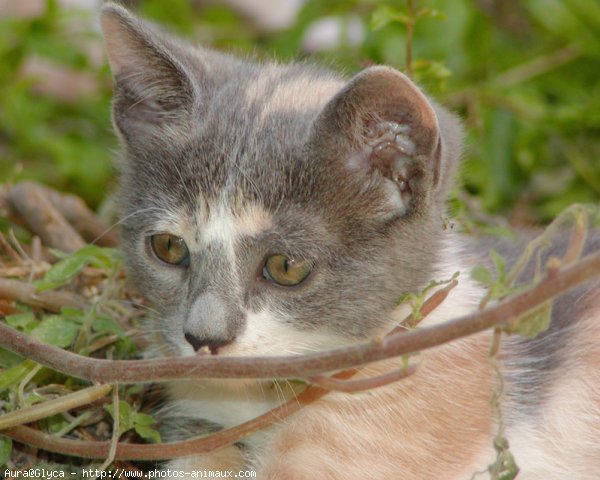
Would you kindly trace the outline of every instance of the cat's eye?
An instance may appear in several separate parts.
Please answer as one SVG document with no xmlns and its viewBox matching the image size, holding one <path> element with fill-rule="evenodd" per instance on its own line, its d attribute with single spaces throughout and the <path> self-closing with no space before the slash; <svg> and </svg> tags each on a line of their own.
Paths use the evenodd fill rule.
<svg viewBox="0 0 600 480">
<path fill-rule="evenodd" d="M 158 234 L 150 236 L 150 244 L 155 255 L 161 260 L 172 265 L 176 265 L 187 266 L 189 263 L 189 252 L 185 242 L 182 238 L 169 234 L 164 234 Z"/>
<path fill-rule="evenodd" d="M 294 260 L 280 254 L 276 254 L 268 257 L 263 268 L 263 277 L 281 286 L 294 286 L 299 284 L 306 279 L 311 272 L 312 268 L 311 264 L 307 261 L 301 260 Z"/>
</svg>

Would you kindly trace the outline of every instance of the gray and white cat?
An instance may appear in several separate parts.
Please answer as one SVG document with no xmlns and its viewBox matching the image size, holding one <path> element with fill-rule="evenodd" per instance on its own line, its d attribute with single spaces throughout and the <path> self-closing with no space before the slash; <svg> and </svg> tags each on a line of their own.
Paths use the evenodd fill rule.
<svg viewBox="0 0 600 480">
<path fill-rule="evenodd" d="M 475 254 L 456 234 L 444 228 L 445 202 L 460 157 L 461 129 L 458 119 L 430 100 L 404 75 L 389 67 L 370 67 L 349 80 L 314 65 L 261 63 L 187 45 L 164 34 L 115 4 L 103 8 L 102 24 L 115 83 L 113 119 L 122 142 L 121 187 L 122 241 L 132 278 L 157 309 L 155 351 L 162 355 L 191 355 L 207 350 L 216 355 L 254 356 L 300 354 L 352 344 L 389 332 L 408 311 L 396 303 L 402 292 L 418 292 L 432 279 L 447 279 L 456 271 L 463 272 L 448 299 L 424 320 L 429 325 L 475 310 L 485 292 L 468 278 Z M 488 363 L 490 332 L 425 352 L 418 372 L 400 383 L 353 395 L 333 393 L 268 430 L 209 455 L 170 461 L 167 468 L 184 471 L 256 469 L 259 479 L 467 479 L 494 461 L 493 439 L 498 427 L 490 401 L 497 380 Z M 567 295 L 554 310 L 553 327 L 532 342 L 510 339 L 504 342 L 505 408 L 506 433 L 524 479 L 597 479 L 600 466 L 600 289 L 597 284 Z M 170 402 L 166 409 L 167 439 L 181 438 L 235 425 L 257 416 L 297 393 L 288 385 L 252 380 L 179 381 L 168 386 Z M 359 375 L 373 375 L 399 366 L 399 359 L 368 366 Z"/>
</svg>

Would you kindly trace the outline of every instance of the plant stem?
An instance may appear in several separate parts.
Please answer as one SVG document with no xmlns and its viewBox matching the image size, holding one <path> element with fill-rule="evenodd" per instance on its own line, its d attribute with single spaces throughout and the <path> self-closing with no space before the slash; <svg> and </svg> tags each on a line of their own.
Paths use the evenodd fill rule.
<svg viewBox="0 0 600 480">
<path fill-rule="evenodd" d="M 113 405 L 113 427 L 112 436 L 110 443 L 109 451 L 103 463 L 99 468 L 99 472 L 104 472 L 112 463 L 114 461 L 118 445 L 118 441 L 120 436 L 120 423 L 119 400 L 118 386 L 116 383 L 113 387 L 112 403 Z"/>
<path fill-rule="evenodd" d="M 0 298 L 5 299 L 17 300 L 28 305 L 45 308 L 50 311 L 58 313 L 62 307 L 68 306 L 78 308 L 84 308 L 88 304 L 83 297 L 69 292 L 54 291 L 38 292 L 34 286 L 27 283 L 9 279 L 0 278 Z"/>
<path fill-rule="evenodd" d="M 407 28 L 406 38 L 405 57 L 405 70 L 408 77 L 413 78 L 413 57 L 412 53 L 413 47 L 414 29 L 415 23 L 414 0 L 407 0 L 407 11 L 409 19 L 406 26 Z"/>
<path fill-rule="evenodd" d="M 0 416 L 0 430 L 28 423 L 87 404 L 106 395 L 111 389 L 111 385 L 101 385 L 86 388 L 82 390 L 60 397 L 17 410 L 11 412 L 4 415 Z"/>
<path fill-rule="evenodd" d="M 560 67 L 570 62 L 575 60 L 581 56 L 580 50 L 575 45 L 568 45 L 559 49 L 516 66 L 498 75 L 494 80 L 493 84 L 503 87 L 512 87 Z"/>
<path fill-rule="evenodd" d="M 0 343 L 12 351 L 44 365 L 76 377 L 102 383 L 160 382 L 186 378 L 243 378 L 302 379 L 323 373 L 357 366 L 438 346 L 453 340 L 491 328 L 518 317 L 543 304 L 552 298 L 600 275 L 600 252 L 584 258 L 574 264 L 552 271 L 537 284 L 497 303 L 491 307 L 436 325 L 330 351 L 293 357 L 222 357 L 218 356 L 180 357 L 161 359 L 115 361 L 87 358 L 38 341 L 0 322 Z"/>
</svg>

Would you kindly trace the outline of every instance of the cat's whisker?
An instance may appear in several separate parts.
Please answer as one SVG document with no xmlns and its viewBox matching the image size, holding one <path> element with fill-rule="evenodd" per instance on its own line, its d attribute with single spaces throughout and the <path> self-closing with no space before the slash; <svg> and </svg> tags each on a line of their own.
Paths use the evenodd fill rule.
<svg viewBox="0 0 600 480">
<path fill-rule="evenodd" d="M 119 220 L 108 227 L 101 233 L 90 243 L 94 244 L 101 238 L 109 232 L 114 229 L 120 225 L 124 224 L 126 221 L 135 216 L 150 211 L 163 211 L 164 209 L 157 207 L 149 207 L 147 208 L 140 209 L 129 214 Z"/>
</svg>

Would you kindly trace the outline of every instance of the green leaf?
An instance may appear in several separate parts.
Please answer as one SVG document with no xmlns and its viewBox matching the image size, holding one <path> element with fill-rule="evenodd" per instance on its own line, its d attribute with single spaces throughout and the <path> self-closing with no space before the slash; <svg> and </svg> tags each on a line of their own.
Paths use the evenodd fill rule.
<svg viewBox="0 0 600 480">
<path fill-rule="evenodd" d="M 58 347 L 65 348 L 71 345 L 81 326 L 60 316 L 50 316 L 41 321 L 39 325 L 32 330 L 31 335 L 35 338 L 41 341 Z"/>
<path fill-rule="evenodd" d="M 496 269 L 497 277 L 497 282 L 504 283 L 506 276 L 506 263 L 504 258 L 498 253 L 492 249 L 490 252 L 490 256 L 493 262 Z"/>
<path fill-rule="evenodd" d="M 493 285 L 494 279 L 490 271 L 485 267 L 481 265 L 476 265 L 472 270 L 470 275 L 472 279 L 480 283 L 489 288 Z"/>
<path fill-rule="evenodd" d="M 503 437 L 498 436 L 494 440 L 494 448 L 496 451 L 496 458 L 494 462 L 487 467 L 490 474 L 490 478 L 493 480 L 514 480 L 519 472 L 519 469 L 512 454 L 509 449 L 508 441 Z"/>
<path fill-rule="evenodd" d="M 109 270 L 117 268 L 122 262 L 123 257 L 121 251 L 113 248 L 99 247 L 95 245 L 87 245 L 78 251 L 78 253 L 85 256 L 89 256 L 91 260 L 91 264 L 98 268 L 102 268 Z"/>
<path fill-rule="evenodd" d="M 122 434 L 126 432 L 134 427 L 133 418 L 133 412 L 131 406 L 124 400 L 119 400 L 119 433 Z M 106 411 L 114 418 L 114 409 L 112 404 L 105 406 Z"/>
<path fill-rule="evenodd" d="M 37 283 L 37 291 L 43 291 L 53 289 L 65 284 L 70 281 L 85 267 L 90 264 L 98 268 L 106 270 L 114 270 L 121 264 L 122 256 L 121 252 L 116 249 L 99 247 L 94 245 L 87 245 L 76 252 L 62 259 L 51 267 L 43 279 Z"/>
<path fill-rule="evenodd" d="M 413 62 L 413 67 L 416 79 L 419 81 L 425 81 L 434 80 L 443 85 L 445 80 L 452 76 L 452 71 L 441 62 L 421 59 L 415 59 Z"/>
<path fill-rule="evenodd" d="M 67 283 L 79 273 L 91 260 L 89 256 L 73 254 L 74 255 L 61 260 L 52 266 L 41 281 L 37 283 L 37 290 L 40 291 L 51 290 Z"/>
<path fill-rule="evenodd" d="M 415 296 L 413 295 L 415 294 L 408 292 L 403 292 L 398 298 L 396 302 L 397 305 L 400 305 L 406 302 Z"/>
<path fill-rule="evenodd" d="M 508 333 L 515 333 L 525 338 L 533 338 L 549 328 L 551 322 L 552 306 L 550 302 L 537 308 L 521 317 L 513 324 L 505 326 L 504 330 Z"/>
<path fill-rule="evenodd" d="M 160 443 L 161 441 L 160 433 L 156 430 L 146 425 L 136 424 L 134 428 L 138 435 L 143 438 L 152 442 L 156 443 Z"/>
<path fill-rule="evenodd" d="M 0 375 L 0 391 L 5 389 L 22 380 L 37 364 L 31 360 L 26 360 L 21 363 L 7 370 L 3 371 Z"/>
<path fill-rule="evenodd" d="M 83 324 L 85 317 L 86 313 L 82 310 L 70 307 L 62 307 L 60 310 L 60 316 L 66 320 L 71 321 L 80 325 Z"/>
<path fill-rule="evenodd" d="M 137 433 L 143 438 L 151 441 L 156 443 L 160 443 L 160 436 L 159 432 L 151 427 L 151 425 L 155 425 L 156 421 L 152 416 L 139 412 L 134 414 L 133 418 L 134 428 Z"/>
<path fill-rule="evenodd" d="M 48 430 L 51 433 L 57 433 L 67 426 L 69 423 L 63 416 L 62 414 L 57 414 L 45 418 L 39 421 L 44 429 Z"/>
<path fill-rule="evenodd" d="M 421 310 L 426 300 L 428 292 L 432 289 L 439 286 L 448 284 L 460 276 L 460 272 L 458 271 L 453 274 L 451 278 L 447 280 L 432 280 L 417 294 L 410 292 L 405 292 L 398 298 L 397 303 L 399 305 L 406 302 L 410 303 L 412 310 L 413 321 L 406 325 L 410 327 L 415 327 L 422 318 Z"/>
<path fill-rule="evenodd" d="M 92 327 L 95 332 L 102 333 L 109 333 L 116 334 L 120 338 L 125 338 L 126 334 L 125 330 L 113 319 L 109 317 L 100 315 L 94 319 L 92 323 Z"/>
<path fill-rule="evenodd" d="M 17 365 L 23 361 L 22 357 L 9 350 L 0 347 L 0 368 L 5 369 L 11 368 Z"/>
<path fill-rule="evenodd" d="M 158 431 L 155 430 L 150 426 L 156 423 L 155 419 L 151 416 L 143 413 L 134 412 L 130 405 L 124 400 L 119 400 L 119 433 L 122 434 L 132 429 L 132 428 L 143 438 L 158 443 L 160 442 L 160 435 Z M 113 405 L 108 405 L 104 407 L 114 420 L 114 412 Z"/>
<path fill-rule="evenodd" d="M 31 324 L 36 323 L 35 315 L 31 312 L 20 313 L 6 316 L 5 320 L 8 325 L 14 328 L 22 330 L 26 330 Z"/>
<path fill-rule="evenodd" d="M 136 431 L 142 438 L 147 439 L 156 443 L 160 443 L 160 433 L 150 426 L 156 424 L 156 420 L 150 415 L 138 412 L 134 414 L 133 419 L 135 432 Z"/>
<path fill-rule="evenodd" d="M 25 405 L 30 406 L 47 400 L 47 398 L 35 392 L 34 392 L 30 394 L 25 398 Z"/>
<path fill-rule="evenodd" d="M 12 441 L 10 438 L 0 435 L 0 467 L 6 466 L 9 460 L 12 449 Z"/>
<path fill-rule="evenodd" d="M 134 422 L 136 425 L 140 425 L 149 426 L 154 424 L 157 423 L 155 419 L 150 415 L 138 412 L 134 414 Z"/>
</svg>

